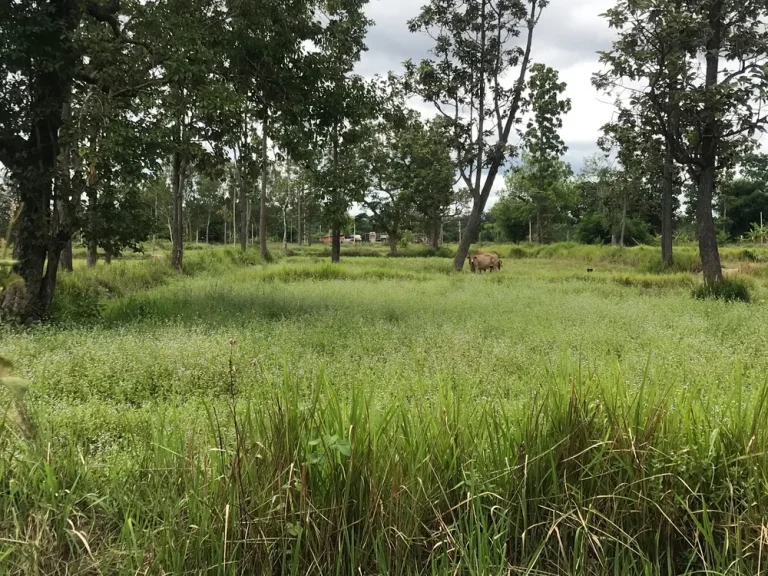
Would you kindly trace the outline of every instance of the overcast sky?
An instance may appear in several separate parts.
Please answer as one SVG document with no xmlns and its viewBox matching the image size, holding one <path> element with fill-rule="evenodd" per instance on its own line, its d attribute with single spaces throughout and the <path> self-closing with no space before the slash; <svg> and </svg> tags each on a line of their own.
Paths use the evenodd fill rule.
<svg viewBox="0 0 768 576">
<path fill-rule="evenodd" d="M 614 4 L 614 0 L 551 0 L 534 34 L 532 62 L 541 62 L 556 69 L 568 86 L 566 94 L 572 101 L 572 110 L 565 119 L 561 135 L 570 149 L 565 158 L 578 172 L 585 157 L 597 152 L 596 141 L 601 126 L 612 118 L 613 107 L 609 97 L 598 94 L 591 84 L 591 74 L 599 69 L 597 50 L 610 49 L 613 35 L 606 22 L 600 15 Z M 378 73 L 384 75 L 390 70 L 402 72 L 401 62 L 411 58 L 417 61 L 426 56 L 433 43 L 426 35 L 409 33 L 406 21 L 418 15 L 420 8 L 427 0 L 371 0 L 366 12 L 376 23 L 369 31 L 367 39 L 368 52 L 364 53 L 357 70 L 362 76 L 371 77 Z M 425 113 L 430 113 L 430 106 L 417 106 Z M 503 183 L 498 179 L 494 188 L 499 189 Z"/>
</svg>

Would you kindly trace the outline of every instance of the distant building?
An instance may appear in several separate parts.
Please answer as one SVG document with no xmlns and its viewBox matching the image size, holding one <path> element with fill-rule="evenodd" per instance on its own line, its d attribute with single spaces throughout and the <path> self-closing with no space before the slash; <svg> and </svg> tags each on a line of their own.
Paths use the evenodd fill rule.
<svg viewBox="0 0 768 576">
<path fill-rule="evenodd" d="M 376 232 L 370 232 L 368 236 L 369 236 L 369 242 L 375 243 L 377 240 L 377 236 Z"/>
</svg>

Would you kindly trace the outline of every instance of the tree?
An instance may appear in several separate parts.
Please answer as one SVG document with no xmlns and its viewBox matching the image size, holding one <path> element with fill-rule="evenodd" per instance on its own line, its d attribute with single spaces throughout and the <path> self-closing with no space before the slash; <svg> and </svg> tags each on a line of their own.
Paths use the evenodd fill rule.
<svg viewBox="0 0 768 576">
<path fill-rule="evenodd" d="M 408 108 L 400 79 L 391 75 L 381 86 L 378 96 L 380 104 L 379 115 L 369 132 L 370 137 L 363 148 L 371 177 L 371 188 L 362 202 L 373 215 L 374 224 L 388 233 L 391 253 L 395 255 L 403 226 L 421 223 L 427 232 L 433 247 L 438 248 L 442 219 L 455 200 L 453 186 L 455 167 L 451 157 L 448 131 L 443 121 L 439 119 L 424 123 L 418 113 Z"/>
<path fill-rule="evenodd" d="M 305 166 L 312 171 L 312 179 L 322 206 L 324 219 L 332 227 L 332 262 L 337 263 L 340 259 L 340 233 L 347 220 L 347 213 L 352 203 L 360 200 L 369 186 L 360 147 L 365 140 L 370 121 L 375 115 L 376 104 L 373 87 L 359 76 L 352 73 L 354 66 L 365 48 L 364 39 L 370 21 L 365 17 L 363 9 L 368 0 L 337 0 L 326 4 L 324 12 L 328 22 L 320 35 L 321 51 L 313 56 L 311 69 L 316 82 L 310 83 L 315 91 L 314 99 L 307 101 L 308 113 L 305 140 L 313 143 L 313 154 L 304 159 Z"/>
<path fill-rule="evenodd" d="M 722 183 L 719 187 L 719 193 L 716 200 L 718 206 L 719 220 L 723 222 L 730 237 L 735 239 L 743 237 L 751 237 L 755 225 L 759 229 L 763 214 L 768 220 L 768 155 L 762 154 L 751 154 L 744 157 L 740 163 L 741 175 L 737 178 L 724 178 Z"/>
<path fill-rule="evenodd" d="M 654 3 L 635 0 L 621 0 L 606 14 L 610 25 L 618 30 L 619 36 L 610 52 L 601 53 L 601 60 L 608 68 L 595 79 L 597 87 L 608 88 L 618 85 L 625 79 L 642 82 L 629 103 L 651 111 L 671 157 L 685 168 L 696 183 L 698 242 L 704 277 L 707 283 L 722 281 L 722 274 L 712 207 L 719 172 L 733 165 L 736 160 L 754 146 L 753 134 L 764 131 L 768 121 L 764 100 L 768 95 L 768 31 L 763 24 L 768 16 L 768 7 L 763 0 L 660 0 Z"/>
<path fill-rule="evenodd" d="M 296 201 L 296 186 L 290 163 L 286 163 L 285 172 L 279 170 L 276 162 L 273 170 L 272 189 L 272 197 L 275 204 L 279 207 L 282 218 L 282 237 L 283 249 L 286 250 L 288 242 L 288 213 L 290 208 Z"/>
<path fill-rule="evenodd" d="M 450 139 L 447 127 L 439 117 L 422 125 L 418 125 L 409 138 L 404 141 L 410 156 L 409 184 L 412 207 L 415 213 L 415 219 L 420 221 L 432 248 L 437 249 L 441 242 L 441 231 L 444 220 L 456 214 L 460 207 L 467 203 L 466 189 L 454 189 L 455 166 L 450 153 Z"/>
<path fill-rule="evenodd" d="M 5 313 L 31 319 L 47 316 L 53 299 L 61 251 L 70 239 L 72 231 L 58 222 L 59 213 L 52 208 L 58 205 L 66 192 L 56 185 L 61 129 L 67 118 L 67 109 L 76 79 L 85 75 L 83 67 L 89 56 L 75 39 L 82 23 L 94 20 L 109 28 L 113 41 L 126 40 L 118 18 L 120 1 L 73 0 L 65 2 L 8 2 L 0 14 L 3 20 L 0 30 L 0 74 L 5 84 L 0 96 L 0 162 L 10 171 L 23 208 L 19 223 L 15 249 L 17 260 L 14 269 L 24 282 L 4 291 L 2 308 Z"/>
<path fill-rule="evenodd" d="M 242 190 L 240 196 L 240 244 L 243 251 L 246 246 L 248 218 L 248 192 L 258 176 L 258 169 L 262 170 L 260 200 L 259 237 L 261 256 L 267 258 L 267 220 L 268 138 L 276 140 L 281 148 L 290 147 L 293 141 L 285 135 L 293 134 L 289 127 L 303 122 L 302 106 L 314 92 L 312 86 L 317 79 L 307 68 L 313 61 L 306 47 L 308 42 L 320 44 L 321 27 L 314 17 L 319 4 L 318 0 L 264 0 L 260 2 L 243 2 L 239 0 L 228 0 L 228 10 L 232 17 L 230 23 L 232 41 L 230 47 L 232 65 L 230 75 L 240 97 L 237 112 L 242 129 L 238 133 L 237 144 L 241 150 L 237 161 L 249 164 L 251 170 L 241 170 Z M 260 163 L 252 165 L 253 153 L 260 150 Z M 261 137 L 256 134 L 256 123 L 261 125 Z"/>
<path fill-rule="evenodd" d="M 529 225 L 529 240 L 533 241 L 533 228 L 535 222 L 535 235 L 538 242 L 542 243 L 553 238 L 553 228 L 556 224 L 567 225 L 571 218 L 570 214 L 575 204 L 574 187 L 570 181 L 572 170 L 568 164 L 556 158 L 537 157 L 527 151 L 523 156 L 523 164 L 512 171 L 506 178 L 506 186 L 502 194 L 502 200 L 522 203 L 527 206 L 527 211 L 520 206 L 505 208 L 519 215 L 526 214 Z"/>
<path fill-rule="evenodd" d="M 167 152 L 170 157 L 170 182 L 173 204 L 171 228 L 172 252 L 172 265 L 179 270 L 183 268 L 184 214 L 184 195 L 191 169 L 196 165 L 202 170 L 224 162 L 223 146 L 227 130 L 231 125 L 230 112 L 233 106 L 234 95 L 227 81 L 226 36 L 227 13 L 219 0 L 165 0 L 146 6 L 141 29 L 141 41 L 152 48 L 148 60 L 155 54 L 160 54 L 154 74 L 159 77 L 153 97 L 145 102 L 145 113 L 155 115 L 160 139 L 167 144 Z"/>
<path fill-rule="evenodd" d="M 567 181 L 571 175 L 570 166 L 558 160 L 568 150 L 559 134 L 559 130 L 562 126 L 562 115 L 570 111 L 571 106 L 570 99 L 561 100 L 558 96 L 565 91 L 566 85 L 558 80 L 558 72 L 540 64 L 534 64 L 531 69 L 530 86 L 530 96 L 533 118 L 528 122 L 524 136 L 527 155 L 522 169 L 516 169 L 508 183 L 531 203 L 536 223 L 538 241 L 543 242 L 542 218 L 549 218 L 558 212 L 562 212 L 568 201 L 567 196 L 570 188 Z"/>
<path fill-rule="evenodd" d="M 220 180 L 209 175 L 200 175 L 197 187 L 197 196 L 200 206 L 200 211 L 203 217 L 205 224 L 205 243 L 210 244 L 210 232 L 211 222 L 222 207 L 223 199 L 222 188 Z"/>
<path fill-rule="evenodd" d="M 508 144 L 513 128 L 519 121 L 526 107 L 524 96 L 526 75 L 529 67 L 534 29 L 548 0 L 431 0 L 408 26 L 412 32 L 426 32 L 434 38 L 433 58 L 424 60 L 418 66 L 408 61 L 407 70 L 415 90 L 423 99 L 434 104 L 441 115 L 450 123 L 460 177 L 471 192 L 473 204 L 467 228 L 454 260 L 454 268 L 461 270 L 472 242 L 476 240 L 481 218 L 498 172 L 515 153 L 515 149 Z M 504 81 L 516 68 L 520 69 L 511 88 L 504 88 Z M 526 40 L 524 46 L 512 46 L 510 41 L 519 36 L 526 31 Z"/>
</svg>

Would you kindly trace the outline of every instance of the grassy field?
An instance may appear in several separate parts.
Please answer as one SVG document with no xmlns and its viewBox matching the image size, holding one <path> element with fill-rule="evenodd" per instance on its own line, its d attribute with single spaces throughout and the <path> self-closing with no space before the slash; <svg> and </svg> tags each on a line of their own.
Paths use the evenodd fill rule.
<svg viewBox="0 0 768 576">
<path fill-rule="evenodd" d="M 768 571 L 768 382 L 765 249 L 725 248 L 726 267 L 740 270 L 754 296 L 751 304 L 693 300 L 690 292 L 698 283 L 694 248 L 680 249 L 675 271 L 660 273 L 654 248 L 619 249 L 562 245 L 546 247 L 484 246 L 503 255 L 501 274 L 451 273 L 451 246 L 432 258 L 423 246 L 408 248 L 401 258 L 386 258 L 384 247 L 346 247 L 342 265 L 328 265 L 323 247 L 293 248 L 269 266 L 229 248 L 190 250 L 184 276 L 172 272 L 161 253 L 64 275 L 53 323 L 35 328 L 0 328 L 0 355 L 14 359 L 16 374 L 32 382 L 23 402 L 11 399 L 0 439 L 0 573 L 19 574 L 754 574 Z"/>
</svg>

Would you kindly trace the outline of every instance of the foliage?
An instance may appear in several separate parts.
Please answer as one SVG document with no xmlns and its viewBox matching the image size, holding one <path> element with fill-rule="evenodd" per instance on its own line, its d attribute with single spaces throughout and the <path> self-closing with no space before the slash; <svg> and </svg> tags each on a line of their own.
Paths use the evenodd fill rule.
<svg viewBox="0 0 768 576">
<path fill-rule="evenodd" d="M 517 155 L 517 149 L 509 144 L 513 129 L 532 101 L 538 101 L 541 94 L 525 100 L 526 77 L 529 67 L 534 29 L 549 0 L 506 0 L 495 3 L 489 0 L 473 0 L 466 2 L 451 0 L 431 0 L 409 24 L 410 31 L 426 33 L 435 40 L 432 58 L 423 60 L 418 65 L 410 61 L 406 62 L 407 77 L 414 91 L 425 100 L 433 104 L 450 128 L 459 173 L 474 202 L 464 237 L 454 260 L 454 268 L 462 270 L 471 243 L 476 240 L 481 223 L 481 218 L 499 170 Z M 517 47 L 512 40 L 522 36 L 526 39 Z M 510 85 L 508 80 L 517 68 L 517 78 Z M 542 109 L 546 108 L 549 98 L 544 98 Z"/>
<path fill-rule="evenodd" d="M 694 298 L 702 300 L 721 300 L 727 302 L 739 302 L 750 303 L 751 297 L 749 286 L 744 280 L 736 278 L 726 278 L 722 282 L 714 283 L 703 283 L 696 287 L 693 291 Z"/>
<path fill-rule="evenodd" d="M 366 159 L 371 177 L 371 188 L 363 199 L 364 206 L 373 213 L 372 223 L 388 234 L 393 241 L 397 241 L 402 227 L 419 225 L 427 232 L 433 249 L 438 247 L 440 227 L 450 208 L 459 201 L 459 195 L 453 188 L 455 169 L 451 156 L 445 123 L 439 121 L 423 122 L 419 114 L 407 108 L 400 79 L 390 76 L 378 89 L 381 111 L 380 118 L 375 122 L 366 147 Z"/>
<path fill-rule="evenodd" d="M 540 242 L 553 240 L 553 227 L 559 223 L 569 223 L 572 219 L 572 213 L 576 204 L 576 190 L 571 181 L 571 169 L 568 164 L 556 158 L 537 158 L 524 152 L 522 164 L 514 169 L 506 178 L 506 185 L 502 195 L 503 208 L 495 213 L 499 216 L 512 215 L 517 218 L 523 218 L 526 224 L 531 223 L 536 240 Z"/>
<path fill-rule="evenodd" d="M 729 2 L 715 0 L 640 2 L 622 0 L 605 14 L 610 25 L 619 31 L 611 51 L 601 53 L 601 61 L 607 68 L 595 77 L 595 85 L 610 92 L 625 80 L 641 83 L 629 100 L 634 113 L 641 109 L 640 123 L 651 119 L 654 130 L 663 137 L 664 145 L 678 164 L 682 165 L 696 183 L 697 223 L 704 276 L 708 283 L 723 280 L 712 208 L 719 173 L 731 167 L 755 146 L 754 135 L 767 129 L 768 117 L 762 112 L 767 92 L 768 32 L 761 24 L 768 14 L 768 8 L 763 1 Z"/>
</svg>

